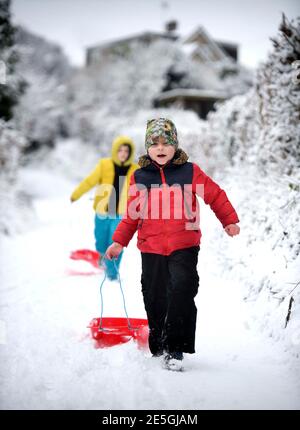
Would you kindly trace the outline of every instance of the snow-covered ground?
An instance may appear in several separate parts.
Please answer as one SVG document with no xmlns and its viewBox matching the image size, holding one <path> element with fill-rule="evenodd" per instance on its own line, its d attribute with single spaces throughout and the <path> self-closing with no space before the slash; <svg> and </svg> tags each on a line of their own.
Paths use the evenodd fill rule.
<svg viewBox="0 0 300 430">
<path fill-rule="evenodd" d="M 37 215 L 37 225 L 26 233 L 12 238 L 1 238 L 0 253 L 1 294 L 0 311 L 0 352 L 1 362 L 0 409 L 7 409 L 214 409 L 300 409 L 299 363 L 284 351 L 282 346 L 259 333 L 249 325 L 249 310 L 243 299 L 243 287 L 237 283 L 225 281 L 217 276 L 215 253 L 220 244 L 210 240 L 213 228 L 222 228 L 208 208 L 202 205 L 201 222 L 203 237 L 199 258 L 200 289 L 196 299 L 198 310 L 196 354 L 185 356 L 185 373 L 172 373 L 161 368 L 160 359 L 153 359 L 149 352 L 138 350 L 134 341 L 108 349 L 94 349 L 86 327 L 90 320 L 100 314 L 99 286 L 103 275 L 85 276 L 69 276 L 66 270 L 71 265 L 68 256 L 71 249 L 88 247 L 93 249 L 93 214 L 90 196 L 85 196 L 75 204 L 69 204 L 69 195 L 75 184 L 50 171 L 23 169 L 19 177 L 24 187 L 30 190 Z M 141 261 L 134 238 L 124 254 L 120 271 L 130 317 L 145 317 L 140 284 Z M 105 316 L 124 316 L 118 283 L 107 281 L 104 287 Z M 229 238 L 224 234 L 224 240 L 240 240 Z"/>
</svg>

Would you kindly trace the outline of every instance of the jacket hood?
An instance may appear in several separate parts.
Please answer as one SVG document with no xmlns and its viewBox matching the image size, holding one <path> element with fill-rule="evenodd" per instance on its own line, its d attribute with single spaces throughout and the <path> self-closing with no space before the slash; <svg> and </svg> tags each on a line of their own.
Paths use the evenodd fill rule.
<svg viewBox="0 0 300 430">
<path fill-rule="evenodd" d="M 133 141 L 127 136 L 121 135 L 114 139 L 114 140 L 112 144 L 112 148 L 111 157 L 115 164 L 120 165 L 127 166 L 133 163 L 135 152 L 135 147 Z M 130 147 L 130 154 L 128 160 L 123 164 L 119 161 L 118 156 L 118 152 L 119 148 L 124 144 L 128 144 Z"/>
<path fill-rule="evenodd" d="M 189 157 L 182 149 L 178 148 L 175 153 L 173 159 L 171 163 L 176 165 L 180 165 L 186 163 Z M 152 160 L 148 154 L 145 154 L 139 158 L 138 163 L 141 168 L 146 167 L 151 164 Z"/>
</svg>

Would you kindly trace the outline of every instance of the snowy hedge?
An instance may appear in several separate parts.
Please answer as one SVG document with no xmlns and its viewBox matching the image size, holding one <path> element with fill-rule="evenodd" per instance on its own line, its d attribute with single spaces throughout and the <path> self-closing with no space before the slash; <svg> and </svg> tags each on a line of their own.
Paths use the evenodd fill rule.
<svg viewBox="0 0 300 430">
<path fill-rule="evenodd" d="M 16 130 L 11 122 L 6 122 L 0 119 L 0 163 L 1 167 L 0 172 L 0 236 L 2 232 L 7 235 L 23 231 L 28 228 L 29 223 L 33 220 L 31 206 L 30 198 L 22 188 L 22 184 L 18 183 L 18 175 L 21 153 L 28 142 L 20 132 Z"/>
<path fill-rule="evenodd" d="M 202 138 L 202 143 L 205 153 L 211 153 L 210 167 L 217 177 L 221 177 L 225 186 L 233 197 L 240 218 L 241 234 L 235 243 L 222 248 L 219 252 L 219 260 L 223 262 L 220 276 L 234 277 L 244 289 L 246 301 L 251 305 L 253 313 L 253 321 L 270 335 L 285 342 L 287 348 L 300 356 L 300 205 L 300 82 L 296 78 L 294 64 L 300 57 L 300 19 L 290 22 L 283 16 L 278 35 L 273 41 L 274 48 L 257 72 L 254 88 L 245 94 L 234 98 L 220 105 L 216 112 L 210 114 Z"/>
<path fill-rule="evenodd" d="M 209 113 L 207 125 L 207 132 L 203 139 L 203 145 L 213 151 L 215 157 L 221 161 L 224 157 L 230 165 L 243 163 L 257 166 L 264 175 L 272 172 L 277 175 L 286 174 L 299 180 L 300 176 L 300 80 L 294 67 L 300 57 L 300 20 L 289 23 L 283 15 L 278 36 L 273 39 L 274 49 L 269 55 L 266 62 L 259 67 L 256 76 L 254 88 L 245 94 L 235 97 L 221 105 L 217 111 Z"/>
</svg>

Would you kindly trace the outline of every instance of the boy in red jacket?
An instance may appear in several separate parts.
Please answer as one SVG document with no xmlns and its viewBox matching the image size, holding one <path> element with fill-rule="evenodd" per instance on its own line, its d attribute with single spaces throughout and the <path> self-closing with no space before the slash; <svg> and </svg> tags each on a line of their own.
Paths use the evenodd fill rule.
<svg viewBox="0 0 300 430">
<path fill-rule="evenodd" d="M 188 155 L 178 147 L 177 131 L 172 121 L 164 118 L 147 121 L 146 140 L 145 146 L 148 153 L 139 159 L 140 168 L 131 175 L 126 214 L 112 236 L 114 242 L 106 250 L 107 259 L 116 258 L 129 243 L 135 232 L 139 231 L 137 245 L 142 255 L 142 273 L 141 280 L 143 297 L 149 325 L 149 347 L 154 357 L 164 355 L 164 366 L 171 370 L 182 370 L 183 353 L 194 353 L 196 322 L 197 311 L 194 300 L 198 291 L 199 281 L 197 266 L 201 235 L 199 224 L 199 207 L 196 195 L 201 196 L 214 212 L 228 235 L 233 236 L 239 234 L 238 217 L 225 192 L 194 163 L 188 161 Z"/>
</svg>

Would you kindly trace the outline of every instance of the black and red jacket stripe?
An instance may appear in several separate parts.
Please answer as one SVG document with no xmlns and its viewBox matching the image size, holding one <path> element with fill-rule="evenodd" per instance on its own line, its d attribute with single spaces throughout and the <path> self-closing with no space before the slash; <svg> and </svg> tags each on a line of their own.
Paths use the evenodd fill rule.
<svg viewBox="0 0 300 430">
<path fill-rule="evenodd" d="M 201 238 L 199 206 L 196 195 L 200 196 L 211 208 L 221 223 L 223 227 L 239 222 L 237 214 L 223 189 L 207 175 L 197 164 L 186 161 L 180 164 L 174 163 L 174 159 L 162 167 L 149 158 L 151 162 L 146 166 L 135 171 L 132 175 L 130 181 L 130 191 L 125 215 L 113 234 L 113 241 L 117 242 L 126 247 L 137 230 L 137 245 L 141 252 L 168 255 L 178 249 L 199 245 Z M 180 200 L 179 195 L 184 198 Z"/>
</svg>

